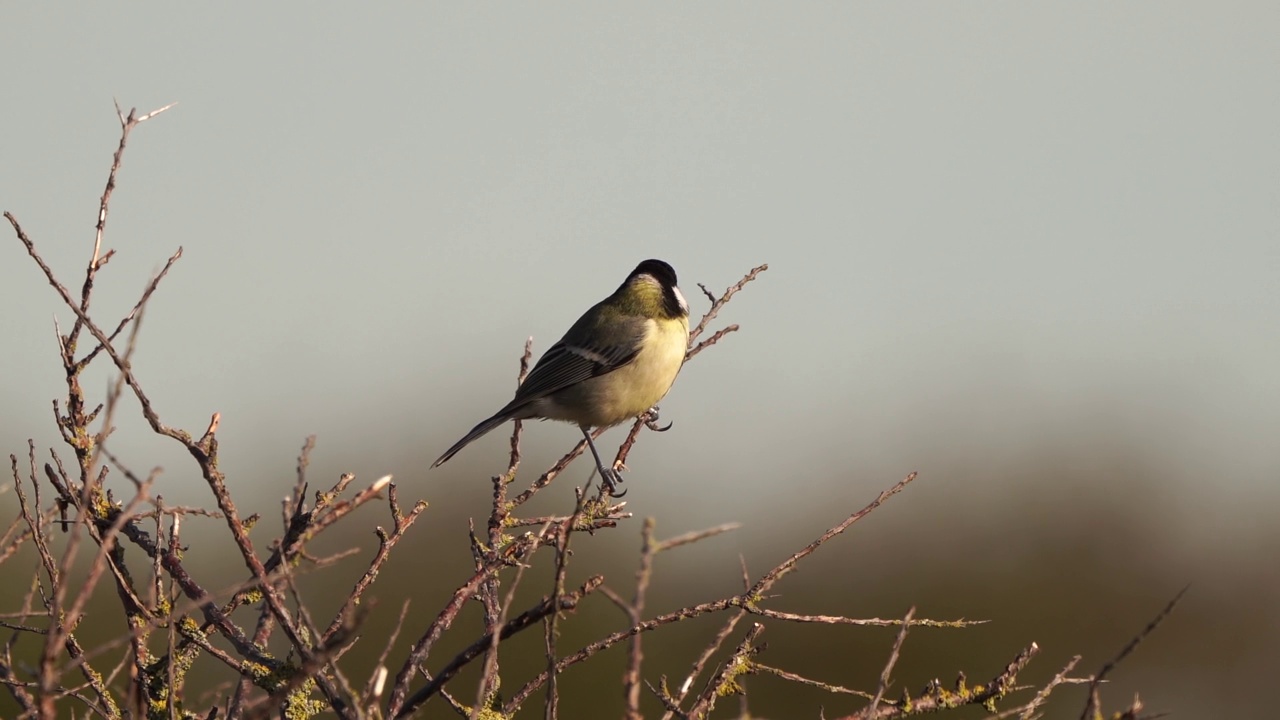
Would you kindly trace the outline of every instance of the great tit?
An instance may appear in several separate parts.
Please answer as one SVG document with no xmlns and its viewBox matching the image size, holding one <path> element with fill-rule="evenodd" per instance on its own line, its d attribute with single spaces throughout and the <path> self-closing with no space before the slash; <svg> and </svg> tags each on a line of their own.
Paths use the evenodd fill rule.
<svg viewBox="0 0 1280 720">
<path fill-rule="evenodd" d="M 687 301 L 677 286 L 676 274 L 668 263 L 654 259 L 642 261 L 612 294 L 586 311 L 558 342 L 543 354 L 507 405 L 476 426 L 431 465 L 440 466 L 467 445 L 507 421 L 517 419 L 551 419 L 575 423 L 583 433 L 608 492 L 615 496 L 620 474 L 603 463 L 590 435 L 591 428 L 610 427 L 637 417 L 651 409 L 667 394 L 684 362 L 689 336 Z"/>
</svg>

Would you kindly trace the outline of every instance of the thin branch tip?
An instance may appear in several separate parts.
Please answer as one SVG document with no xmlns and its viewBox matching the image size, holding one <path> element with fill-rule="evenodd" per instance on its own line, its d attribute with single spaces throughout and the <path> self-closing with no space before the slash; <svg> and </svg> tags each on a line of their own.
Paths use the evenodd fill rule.
<svg viewBox="0 0 1280 720">
<path fill-rule="evenodd" d="M 141 116 L 134 119 L 134 123 L 140 123 L 150 119 L 172 108 L 179 103 L 175 101 L 151 111 Z M 131 110 L 131 115 L 135 111 Z"/>
</svg>

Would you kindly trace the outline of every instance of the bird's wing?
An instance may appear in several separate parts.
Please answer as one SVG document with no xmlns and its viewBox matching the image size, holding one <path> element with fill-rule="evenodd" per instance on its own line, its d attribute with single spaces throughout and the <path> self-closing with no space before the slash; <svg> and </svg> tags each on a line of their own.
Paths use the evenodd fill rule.
<svg viewBox="0 0 1280 720">
<path fill-rule="evenodd" d="M 633 361 L 641 349 L 642 327 L 639 332 L 630 335 L 636 339 L 632 342 L 595 347 L 567 344 L 562 341 L 555 344 L 541 357 L 525 381 L 519 388 L 510 405 L 517 406 L 548 395 L 585 380 L 609 373 Z"/>
</svg>

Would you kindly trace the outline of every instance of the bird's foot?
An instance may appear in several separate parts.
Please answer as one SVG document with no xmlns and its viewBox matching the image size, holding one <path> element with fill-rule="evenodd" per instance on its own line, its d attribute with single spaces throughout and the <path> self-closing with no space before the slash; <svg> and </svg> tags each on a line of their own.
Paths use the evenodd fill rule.
<svg viewBox="0 0 1280 720">
<path fill-rule="evenodd" d="M 654 406 L 645 412 L 644 420 L 646 427 L 652 431 L 657 432 L 665 432 L 672 427 L 672 423 L 668 422 L 666 426 L 658 426 L 658 421 L 660 417 L 658 406 Z"/>
<path fill-rule="evenodd" d="M 610 497 L 619 498 L 623 497 L 627 491 L 622 489 L 620 492 L 618 486 L 624 481 L 619 471 L 613 468 L 607 469 L 601 469 L 601 479 L 605 491 Z"/>
</svg>

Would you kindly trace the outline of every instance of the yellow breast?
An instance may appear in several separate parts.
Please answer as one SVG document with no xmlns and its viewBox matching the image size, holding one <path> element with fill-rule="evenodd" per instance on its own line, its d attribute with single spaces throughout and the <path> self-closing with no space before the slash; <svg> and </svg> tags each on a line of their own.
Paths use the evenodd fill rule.
<svg viewBox="0 0 1280 720">
<path fill-rule="evenodd" d="M 645 339 L 640 352 L 632 362 L 612 372 L 587 380 L 560 392 L 540 403 L 539 414 L 553 419 L 565 420 L 589 427 L 607 427 L 631 420 L 657 404 L 669 391 L 683 364 L 688 342 L 688 319 L 681 318 L 677 321 L 658 322 L 651 319 L 645 323 Z"/>
</svg>

